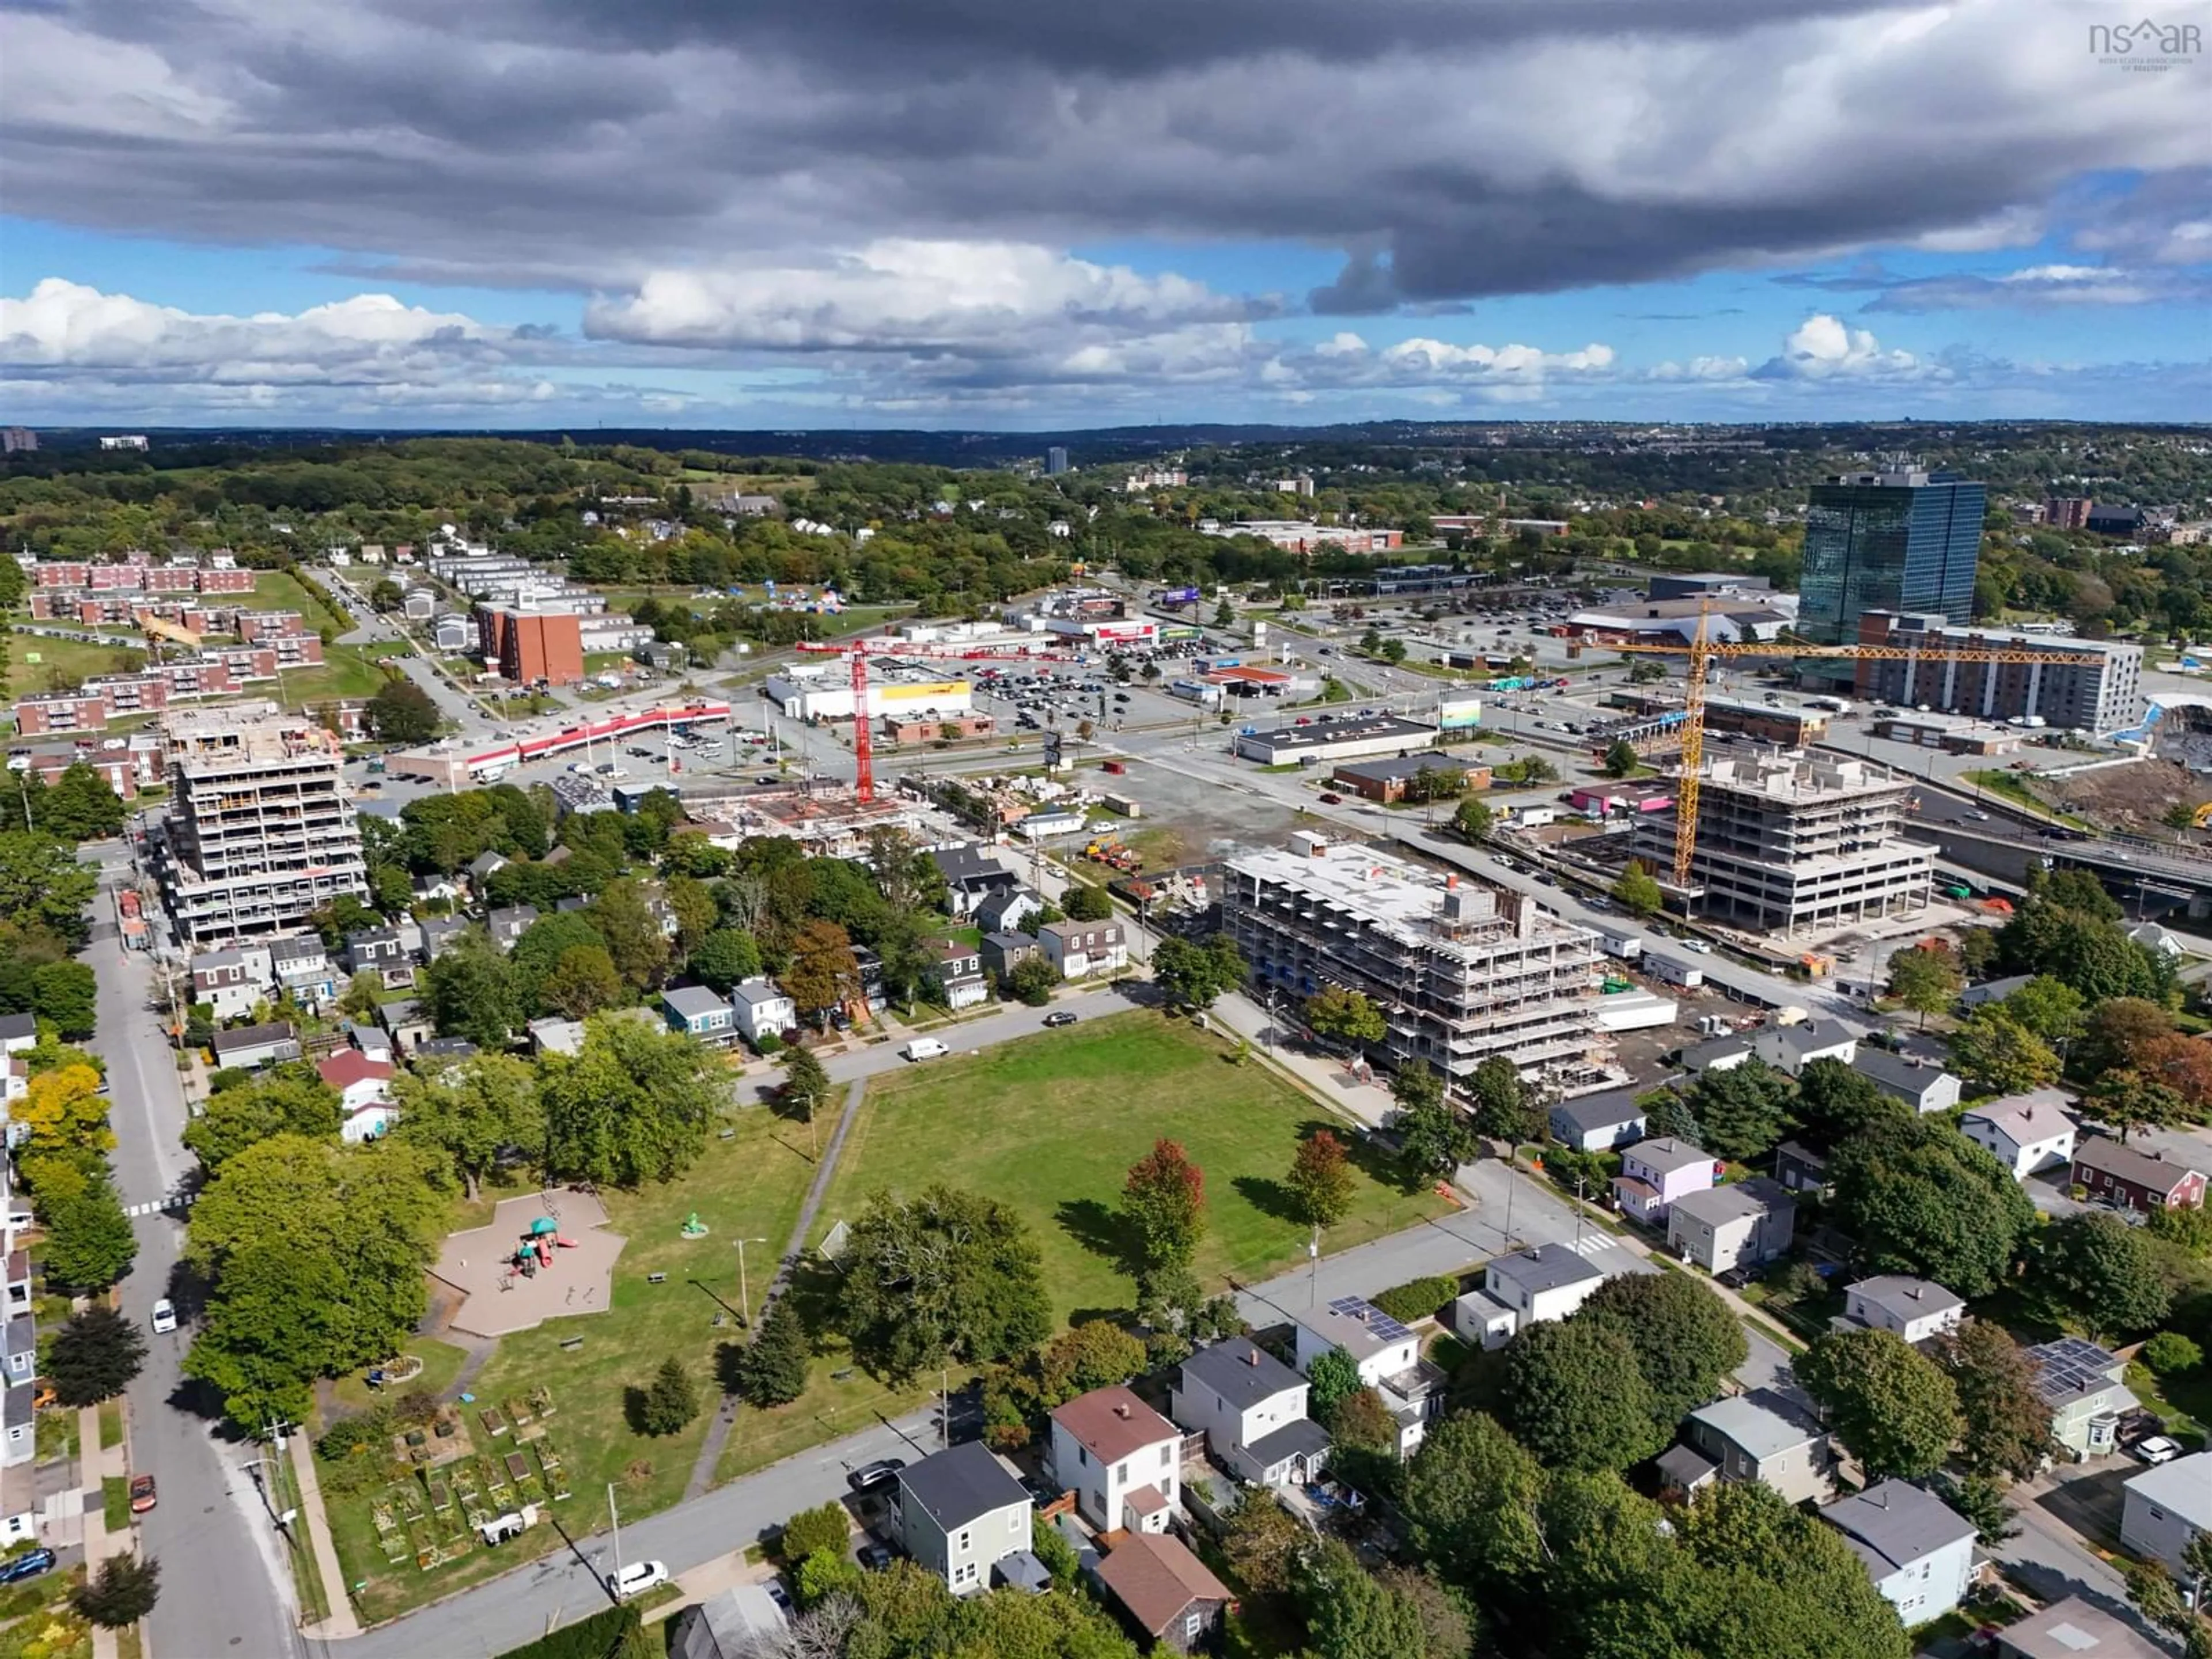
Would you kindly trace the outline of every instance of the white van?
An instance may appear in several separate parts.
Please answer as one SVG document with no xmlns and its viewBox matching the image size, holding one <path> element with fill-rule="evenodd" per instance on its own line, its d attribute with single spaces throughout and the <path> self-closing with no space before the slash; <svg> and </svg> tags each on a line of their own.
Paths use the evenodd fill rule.
<svg viewBox="0 0 2212 1659">
<path fill-rule="evenodd" d="M 941 1041 L 930 1037 L 919 1037 L 912 1040 L 899 1051 L 902 1056 L 911 1062 L 943 1056 L 950 1052 L 948 1046 Z"/>
</svg>

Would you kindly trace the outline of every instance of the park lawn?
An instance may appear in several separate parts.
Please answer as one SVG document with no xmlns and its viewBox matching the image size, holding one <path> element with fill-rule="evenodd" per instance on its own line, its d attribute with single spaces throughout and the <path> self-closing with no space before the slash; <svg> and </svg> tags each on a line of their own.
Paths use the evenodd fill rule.
<svg viewBox="0 0 2212 1659">
<path fill-rule="evenodd" d="M 325 647 L 325 663 L 319 666 L 285 671 L 280 676 L 283 705 L 293 708 L 303 708 L 330 701 L 365 699 L 374 696 L 386 684 L 386 673 L 376 665 L 374 655 L 390 653 L 390 647 L 333 645 Z M 272 682 L 264 690 L 273 694 L 277 684 Z"/>
<path fill-rule="evenodd" d="M 289 571 L 273 570 L 258 574 L 252 599 L 255 609 L 296 611 L 302 616 L 308 631 L 319 631 L 326 625 L 342 633 L 353 626 L 348 617 L 333 614 Z"/>
<path fill-rule="evenodd" d="M 373 1391 L 367 1383 L 365 1371 L 354 1372 L 335 1381 L 331 1390 L 337 1404 L 349 1415 L 366 1412 L 377 1404 L 390 1404 L 403 1394 L 422 1389 L 444 1398 L 467 1358 L 467 1350 L 453 1344 L 426 1337 L 410 1336 L 401 1351 L 423 1361 L 421 1376 L 404 1384 Z"/>
<path fill-rule="evenodd" d="M 479 1452 L 503 1454 L 518 1444 L 512 1436 L 486 1437 L 475 1414 L 485 1407 L 546 1388 L 556 1408 L 544 1426 L 560 1451 L 574 1496 L 558 1505 L 557 1520 L 575 1537 L 607 1525 L 607 1484 L 614 1481 L 625 1522 L 667 1507 L 680 1498 L 720 1394 L 714 1365 L 719 1346 L 739 1335 L 732 1321 L 714 1328 L 718 1304 L 739 1304 L 736 1238 L 747 1238 L 748 1294 L 757 1310 L 797 1218 L 812 1171 L 804 1130 L 749 1107 L 732 1114 L 731 1139 L 714 1139 L 694 1169 L 674 1182 L 635 1192 L 602 1190 L 611 1229 L 628 1241 L 616 1265 L 610 1313 L 556 1321 L 505 1337 L 470 1389 L 476 1401 L 462 1408 Z M 390 1565 L 377 1547 L 370 1495 L 331 1500 L 329 1519 L 356 1606 L 364 1620 L 386 1620 L 561 1546 L 550 1525 L 493 1550 L 474 1549 L 453 1564 L 425 1573 L 409 1560 Z M 671 1355 L 685 1360 L 698 1387 L 702 1411 L 682 1433 L 655 1440 L 636 1435 L 627 1424 L 625 1390 L 643 1387 Z M 708 1237 L 687 1243 L 678 1231 L 693 1211 L 711 1230 Z M 414 1339 L 408 1348 L 430 1364 L 437 1345 Z M 564 1352 L 562 1340 L 579 1338 L 582 1347 Z M 655 1271 L 668 1275 L 660 1285 L 646 1282 Z"/>
<path fill-rule="evenodd" d="M 9 635 L 5 683 L 9 696 L 20 696 L 43 691 L 54 683 L 71 684 L 97 675 L 135 672 L 144 666 L 146 652 L 119 644 L 109 646 L 25 635 Z"/>
<path fill-rule="evenodd" d="M 1079 1319 L 1130 1308 L 1134 1289 L 1121 1260 L 1127 1242 L 1115 1214 L 1127 1170 L 1161 1138 L 1178 1139 L 1206 1175 L 1207 1227 L 1194 1266 L 1209 1291 L 1261 1280 L 1305 1258 L 1309 1229 L 1293 1217 L 1281 1183 L 1301 1139 L 1317 1126 L 1338 1129 L 1360 1161 L 1364 1144 L 1255 1061 L 1238 1066 L 1226 1044 L 1157 1013 L 1134 1012 L 1003 1044 L 981 1055 L 939 1060 L 870 1085 L 815 1231 L 857 1215 L 875 1188 L 912 1193 L 933 1180 L 978 1191 L 1008 1203 L 1031 1225 L 1043 1256 L 1046 1286 L 1058 1316 Z M 1425 1188 L 1413 1194 L 1363 1171 L 1350 1213 L 1322 1242 L 1331 1251 L 1352 1247 L 1444 1212 L 1450 1204 Z"/>
</svg>

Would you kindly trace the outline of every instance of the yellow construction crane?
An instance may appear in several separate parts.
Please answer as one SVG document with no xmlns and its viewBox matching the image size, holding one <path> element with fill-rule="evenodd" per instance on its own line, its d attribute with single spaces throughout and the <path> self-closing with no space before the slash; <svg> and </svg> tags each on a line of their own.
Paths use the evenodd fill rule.
<svg viewBox="0 0 2212 1659">
<path fill-rule="evenodd" d="M 1781 641 L 1714 641 L 1706 637 L 1707 617 L 1701 613 L 1696 636 L 1687 643 L 1621 643 L 1602 647 L 1624 653 L 1660 654 L 1688 657 L 1685 717 L 1680 728 L 1680 774 L 1677 790 L 1675 842 L 1673 870 L 1674 885 L 1686 892 L 1690 886 L 1697 829 L 1705 709 L 1705 688 L 1709 665 L 1713 660 L 1756 657 L 1808 657 L 1914 661 L 1921 659 L 2010 665 L 2097 665 L 2106 659 L 2095 653 L 2060 652 L 2039 647 L 1968 647 L 1935 643 L 1911 645 L 1810 645 Z"/>
<path fill-rule="evenodd" d="M 146 613 L 141 613 L 136 619 L 142 632 L 152 639 L 170 641 L 196 650 L 204 644 L 204 636 L 200 633 Z"/>
</svg>

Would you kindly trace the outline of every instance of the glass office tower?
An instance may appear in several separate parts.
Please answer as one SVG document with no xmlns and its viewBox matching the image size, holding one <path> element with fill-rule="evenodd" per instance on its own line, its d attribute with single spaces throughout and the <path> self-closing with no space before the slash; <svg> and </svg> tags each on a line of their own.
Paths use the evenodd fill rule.
<svg viewBox="0 0 2212 1659">
<path fill-rule="evenodd" d="M 1869 610 L 1942 615 L 1953 624 L 1969 621 L 1987 490 L 1984 483 L 1911 470 L 1842 476 L 1812 488 L 1803 545 L 1799 632 L 1822 643 L 1855 641 L 1859 617 Z"/>
</svg>

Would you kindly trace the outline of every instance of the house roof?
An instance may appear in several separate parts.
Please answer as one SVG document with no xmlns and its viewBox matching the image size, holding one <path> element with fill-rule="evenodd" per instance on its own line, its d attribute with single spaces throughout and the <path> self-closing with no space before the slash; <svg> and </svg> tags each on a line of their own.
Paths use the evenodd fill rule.
<svg viewBox="0 0 2212 1659">
<path fill-rule="evenodd" d="M 1143 1629 L 1156 1636 L 1170 1630 L 1194 1601 L 1232 1601 L 1231 1593 L 1177 1538 L 1132 1532 L 1109 1554 L 1097 1568 L 1098 1577 Z"/>
<path fill-rule="evenodd" d="M 2076 1165 L 2109 1174 L 2118 1180 L 2158 1193 L 2170 1193 L 2194 1172 L 2187 1164 L 2136 1151 L 2107 1137 L 2097 1136 L 2078 1141 L 2074 1156 Z"/>
<path fill-rule="evenodd" d="M 1811 1053 L 1856 1042 L 1857 1035 L 1835 1020 L 1824 1018 L 1778 1028 L 1783 1043 L 1801 1054 Z"/>
<path fill-rule="evenodd" d="M 1016 879 L 1014 873 L 1005 867 L 980 844 L 970 843 L 953 848 L 933 849 L 928 855 L 947 881 L 957 884 Z"/>
<path fill-rule="evenodd" d="M 1340 763 L 1334 769 L 1337 776 L 1382 782 L 1410 780 L 1425 769 L 1442 773 L 1462 775 L 1471 770 L 1482 769 L 1481 763 L 1435 750 Z"/>
<path fill-rule="evenodd" d="M 1711 1153 L 1679 1138 L 1668 1137 L 1641 1141 L 1624 1151 L 1623 1158 L 1662 1174 L 1669 1174 L 1701 1164 L 1711 1164 L 1715 1160 Z"/>
<path fill-rule="evenodd" d="M 1604 1279 L 1605 1273 L 1568 1245 L 1553 1243 L 1492 1260 L 1487 1265 L 1488 1273 L 1530 1294 Z"/>
<path fill-rule="evenodd" d="M 224 1053 L 258 1048 L 292 1040 L 295 1036 L 294 1028 L 288 1021 L 267 1024 L 216 1032 L 210 1045 L 219 1057 Z"/>
<path fill-rule="evenodd" d="M 744 981 L 733 988 L 732 994 L 733 1001 L 742 1001 L 749 1006 L 760 1007 L 790 1001 L 789 996 L 781 988 L 765 978 Z"/>
<path fill-rule="evenodd" d="M 1694 1449 L 1685 1445 L 1675 1445 L 1656 1460 L 1656 1467 L 1663 1485 L 1679 1487 L 1685 1491 L 1693 1490 L 1717 1474 L 1717 1466 Z"/>
<path fill-rule="evenodd" d="M 1947 1075 L 1942 1066 L 1918 1064 L 1909 1059 L 1871 1046 L 1860 1046 L 1852 1062 L 1853 1069 L 1870 1078 L 1880 1086 L 1919 1098 Z"/>
<path fill-rule="evenodd" d="M 2124 1483 L 2127 1490 L 2166 1510 L 2199 1531 L 2212 1531 L 2212 1452 L 2200 1452 L 2148 1468 Z"/>
<path fill-rule="evenodd" d="M 391 1063 L 372 1059 L 357 1048 L 341 1049 L 317 1064 L 318 1073 L 327 1085 L 342 1092 L 354 1085 L 368 1080 L 386 1081 L 394 1074 Z"/>
<path fill-rule="evenodd" d="M 1827 1154 L 1808 1146 L 1800 1141 L 1792 1139 L 1783 1142 L 1777 1149 L 1778 1159 L 1785 1157 L 1809 1170 L 1824 1172 L 1827 1163 Z"/>
<path fill-rule="evenodd" d="M 1689 1413 L 1690 1420 L 1704 1424 L 1759 1462 L 1824 1437 L 1825 1431 L 1812 1417 L 1778 1392 L 1764 1388 L 1714 1401 Z"/>
<path fill-rule="evenodd" d="M 494 909 L 488 914 L 487 927 L 495 933 L 505 931 L 522 932 L 538 919 L 540 915 L 536 907 L 526 904 Z"/>
<path fill-rule="evenodd" d="M 1334 1300 L 1321 1310 L 1297 1316 L 1297 1322 L 1333 1346 L 1343 1347 L 1355 1360 L 1364 1360 L 1408 1339 L 1411 1334 L 1403 1324 L 1363 1298 L 1345 1296 Z"/>
<path fill-rule="evenodd" d="M 195 973 L 216 970 L 219 969 L 245 965 L 246 959 L 246 952 L 241 949 L 232 948 L 197 954 L 191 960 L 191 970 Z M 11 1019 L 18 1017 L 9 1016 Z"/>
<path fill-rule="evenodd" d="M 1050 1588 L 1052 1581 L 1049 1571 L 1032 1551 L 1024 1549 L 1010 1553 L 994 1564 L 993 1573 L 1002 1584 L 1040 1595 Z"/>
<path fill-rule="evenodd" d="M 934 941 L 936 960 L 941 964 L 966 962 L 977 955 L 977 949 L 951 939 Z"/>
<path fill-rule="evenodd" d="M 1004 955 L 1017 955 L 1036 949 L 1036 941 L 1033 937 L 1021 933 L 1000 931 L 982 935 L 981 945 L 995 950 Z"/>
<path fill-rule="evenodd" d="M 579 1054 L 585 1033 L 583 1022 L 550 1017 L 530 1022 L 526 1030 L 541 1050 L 568 1055 Z"/>
<path fill-rule="evenodd" d="M 1309 1418 L 1300 1417 L 1246 1446 L 1246 1452 L 1264 1468 L 1298 1455 L 1315 1456 L 1329 1447 L 1330 1437 L 1322 1426 Z"/>
<path fill-rule="evenodd" d="M 1182 1362 L 1182 1371 L 1186 1385 L 1197 1381 L 1240 1412 L 1289 1389 L 1305 1388 L 1305 1378 L 1243 1336 L 1229 1338 L 1199 1349 Z"/>
<path fill-rule="evenodd" d="M 726 1000 L 708 988 L 698 986 L 676 987 L 664 991 L 661 998 L 665 1006 L 688 1020 L 725 1011 L 729 1006 Z"/>
<path fill-rule="evenodd" d="M 1739 1055 L 1750 1055 L 1754 1050 L 1754 1045 L 1748 1036 L 1738 1035 L 1722 1035 L 1690 1047 L 1683 1051 L 1680 1061 L 1686 1069 L 1700 1072 L 1718 1061 Z"/>
<path fill-rule="evenodd" d="M 2109 1613 L 2076 1596 L 2069 1596 L 2001 1631 L 2001 1651 L 2028 1659 L 2169 1659 L 2166 1651 Z"/>
<path fill-rule="evenodd" d="M 505 856 L 495 851 L 487 850 L 471 861 L 466 869 L 471 876 L 480 878 L 504 866 L 510 862 Z"/>
<path fill-rule="evenodd" d="M 313 934 L 301 934 L 270 940 L 269 947 L 272 963 L 280 965 L 286 963 L 313 960 L 327 957 L 327 951 L 320 937 Z"/>
<path fill-rule="evenodd" d="M 1056 1407 L 1050 1416 L 1091 1455 L 1105 1463 L 1115 1463 L 1140 1448 L 1181 1437 L 1179 1431 L 1126 1387 L 1118 1385 L 1091 1391 Z"/>
<path fill-rule="evenodd" d="M 1643 1121 L 1648 1115 L 1634 1103 L 1634 1091 L 1614 1091 L 1553 1105 L 1548 1115 L 1553 1122 L 1566 1124 L 1580 1133 Z"/>
<path fill-rule="evenodd" d="M 933 1453 L 898 1472 L 900 1486 L 942 1529 L 949 1532 L 999 1510 L 1015 1505 L 1027 1506 L 1031 1500 L 1016 1476 L 980 1442 L 969 1442 Z"/>
<path fill-rule="evenodd" d="M 1964 1300 L 1939 1284 L 1922 1279 L 1901 1275 L 1882 1275 L 1847 1285 L 1846 1295 L 1858 1297 L 1903 1321 L 1908 1322 L 1965 1308 Z"/>
<path fill-rule="evenodd" d="M 2067 1336 L 2027 1348 L 2025 1356 L 2036 1365 L 2037 1389 L 2046 1402 L 2057 1407 L 2102 1393 L 2112 1387 L 2124 1364 L 2118 1356 L 2086 1339 Z"/>
<path fill-rule="evenodd" d="M 27 1038 L 36 1039 L 36 1021 L 34 1014 L 27 1012 L 0 1015 L 0 1040 L 11 1040 Z"/>
<path fill-rule="evenodd" d="M 346 936 L 346 944 L 350 948 L 356 948 L 371 944 L 398 944 L 400 937 L 398 928 L 393 926 L 358 930 Z"/>
<path fill-rule="evenodd" d="M 1675 1200 L 1671 1212 L 1716 1227 L 1734 1221 L 1755 1218 L 1795 1208 L 1795 1198 L 1778 1184 L 1762 1176 L 1743 1182 L 1692 1192 Z"/>
<path fill-rule="evenodd" d="M 2072 1098 L 2057 1089 L 2044 1089 L 1995 1101 L 1964 1113 L 1961 1122 L 1983 1121 L 2021 1146 L 2056 1138 L 2078 1128 L 2078 1121 L 2063 1109 Z"/>
<path fill-rule="evenodd" d="M 2033 976 L 2026 974 L 1987 981 L 1966 988 L 1960 996 L 1961 1003 L 1971 1007 L 2004 999 L 2027 986 Z"/>
<path fill-rule="evenodd" d="M 1119 937 L 1121 926 L 1118 921 L 1109 920 L 1083 921 L 1068 920 L 1046 924 L 1039 927 L 1037 936 L 1041 939 L 1048 934 L 1064 940 L 1097 931 L 1103 932 L 1109 937 Z"/>
<path fill-rule="evenodd" d="M 1820 1509 L 1821 1517 L 1841 1530 L 1879 1581 L 1947 1547 L 1975 1536 L 1976 1527 L 1922 1488 L 1893 1478 Z"/>
<path fill-rule="evenodd" d="M 763 1584 L 750 1583 L 733 1586 L 679 1615 L 670 1649 L 671 1659 L 739 1659 L 754 1650 L 755 1638 L 771 1637 L 787 1628 L 788 1621 Z"/>
</svg>

